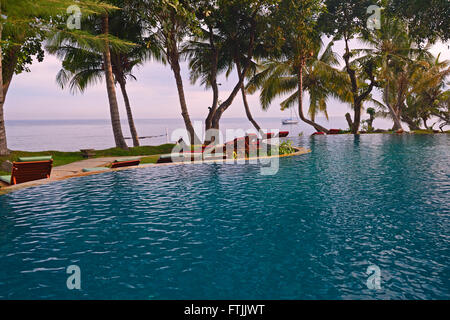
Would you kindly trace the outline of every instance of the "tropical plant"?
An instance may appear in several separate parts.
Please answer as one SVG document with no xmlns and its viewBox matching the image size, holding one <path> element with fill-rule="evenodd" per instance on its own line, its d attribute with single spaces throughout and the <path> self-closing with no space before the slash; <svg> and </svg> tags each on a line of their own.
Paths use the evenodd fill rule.
<svg viewBox="0 0 450 320">
<path fill-rule="evenodd" d="M 377 74 L 377 84 L 381 87 L 383 94 L 382 102 L 373 100 L 376 104 L 392 118 L 394 122 L 393 130 L 398 130 L 402 129 L 402 121 L 407 123 L 411 130 L 418 130 L 420 127 L 419 109 L 425 111 L 424 106 L 413 106 L 418 100 L 414 93 L 421 90 L 425 90 L 431 83 L 432 76 L 428 75 L 427 81 L 425 80 L 424 71 L 434 59 L 427 49 L 417 47 L 408 33 L 404 22 L 394 17 L 387 17 L 383 19 L 382 28 L 367 35 L 361 40 L 370 48 L 358 51 L 366 54 L 357 59 L 361 64 L 370 62 L 380 67 Z"/>
<path fill-rule="evenodd" d="M 355 53 L 352 49 L 350 41 L 356 37 L 367 31 L 366 24 L 368 18 L 367 9 L 369 6 L 379 4 L 379 1 L 369 0 L 348 0 L 344 1 L 338 0 L 325 0 L 326 9 L 321 16 L 319 25 L 324 33 L 331 36 L 337 41 L 344 40 L 344 53 L 342 57 L 345 63 L 344 70 L 348 73 L 349 84 L 348 88 L 349 96 L 342 101 L 350 102 L 354 111 L 354 116 L 352 121 L 350 114 L 345 115 L 348 122 L 352 133 L 357 134 L 360 125 L 363 106 L 364 101 L 369 99 L 373 89 L 376 87 L 375 72 L 376 67 L 371 60 L 361 61 L 354 61 Z"/>
<path fill-rule="evenodd" d="M 281 0 L 278 6 L 273 22 L 271 33 L 280 37 L 275 41 L 279 41 L 279 57 L 281 62 L 279 70 L 274 66 L 275 69 L 272 78 L 275 82 L 284 81 L 288 92 L 292 90 L 296 87 L 299 93 L 285 104 L 291 104 L 294 100 L 298 102 L 299 119 L 312 126 L 318 131 L 329 132 L 326 128 L 305 117 L 303 109 L 303 98 L 305 69 L 310 62 L 315 58 L 320 37 L 317 27 L 317 20 L 320 14 L 325 9 L 321 1 L 313 0 L 301 1 Z M 271 93 L 262 95 L 263 101 L 265 96 L 269 98 L 276 95 Z M 283 86 L 279 86 L 278 95 L 283 90 Z M 260 75 L 264 78 L 264 72 Z M 270 68 L 266 70 L 269 73 Z"/>
<path fill-rule="evenodd" d="M 195 13 L 196 1 L 192 0 L 139 0 L 135 5 L 136 14 L 140 19 L 149 37 L 147 45 L 153 48 L 160 52 L 163 58 L 170 66 L 174 76 L 177 88 L 181 111 L 185 126 L 190 138 L 191 145 L 196 145 L 200 144 L 200 140 L 196 134 L 190 116 L 186 99 L 183 81 L 181 73 L 181 63 L 184 58 L 182 52 L 186 39 L 197 33 L 199 29 L 199 22 Z"/>
<path fill-rule="evenodd" d="M 133 73 L 134 69 L 142 65 L 152 56 L 159 59 L 160 57 L 157 52 L 149 51 L 144 41 L 141 25 L 129 16 L 125 9 L 110 14 L 110 33 L 118 38 L 136 44 L 127 51 L 111 49 L 111 57 L 112 71 L 114 78 L 114 82 L 119 84 L 126 108 L 127 116 L 134 147 L 139 146 L 139 139 L 133 117 L 130 101 L 126 87 L 128 79 L 135 80 Z M 62 61 L 62 67 L 57 76 L 57 82 L 63 89 L 68 85 L 72 93 L 80 92 L 84 92 L 90 84 L 95 84 L 103 79 L 105 75 L 103 52 L 98 52 L 91 49 L 87 50 L 77 46 L 65 45 L 66 46 L 46 47 L 50 52 L 56 54 Z M 95 32 L 96 23 L 90 24 L 91 32 Z"/>
<path fill-rule="evenodd" d="M 31 64 L 33 55 L 37 55 L 39 61 L 43 59 L 43 53 L 41 44 L 45 37 L 48 33 L 57 29 L 63 33 L 79 40 L 82 36 L 84 43 L 94 42 L 98 42 L 99 38 L 95 36 L 75 30 L 69 30 L 66 26 L 66 9 L 75 3 L 71 0 L 42 0 L 38 1 L 28 0 L 0 0 L 0 89 L 0 134 L 0 155 L 4 155 L 8 154 L 4 116 L 4 104 L 7 92 L 13 75 L 27 70 L 27 65 Z M 99 1 L 79 0 L 76 4 L 86 16 L 96 13 L 105 13 L 115 8 L 112 6 Z M 3 60 L 6 62 L 3 69 Z"/>
<path fill-rule="evenodd" d="M 213 91 L 213 98 L 212 105 L 209 109 L 210 111 L 205 121 L 206 130 L 212 128 L 212 120 L 217 109 L 222 104 L 219 100 L 219 85 L 217 82 L 217 78 L 220 74 L 225 73 L 227 79 L 235 68 L 238 80 L 241 84 L 240 89 L 247 118 L 253 125 L 258 132 L 262 129 L 260 127 L 253 117 L 251 113 L 247 98 L 247 93 L 245 89 L 245 81 L 240 79 L 244 78 L 242 67 L 246 62 L 246 57 L 242 53 L 240 44 L 235 41 L 228 41 L 212 31 L 215 29 L 210 25 L 207 30 L 202 29 L 202 36 L 191 40 L 188 44 L 184 52 L 188 56 L 189 62 L 191 81 L 194 84 L 200 81 L 200 84 Z M 257 64 L 254 60 L 249 60 L 249 67 L 247 73 L 247 77 L 255 72 Z M 233 58 L 236 56 L 240 56 L 240 58 Z M 231 94 L 236 95 L 233 91 Z"/>
<path fill-rule="evenodd" d="M 237 94 L 241 91 L 247 117 L 259 132 L 260 128 L 251 114 L 245 91 L 245 79 L 255 68 L 256 63 L 252 59 L 260 54 L 262 46 L 264 30 L 270 15 L 268 13 L 276 1 L 270 0 L 228 1 L 220 0 L 212 3 L 208 1 L 201 1 L 197 13 L 202 26 L 200 34 L 189 42 L 185 52 L 190 62 L 191 76 L 191 81 L 195 82 L 201 79 L 201 84 L 208 88 L 212 88 L 213 94 L 213 100 L 205 123 L 207 129 L 213 128 L 218 129 L 222 114 L 227 110 L 234 100 Z M 236 84 L 223 102 L 219 103 L 219 85 L 216 78 L 225 71 L 227 78 L 235 67 L 239 79 Z"/>
<path fill-rule="evenodd" d="M 376 110 L 373 108 L 367 108 L 366 113 L 369 115 L 369 119 L 365 121 L 367 124 L 368 130 L 369 132 L 373 132 L 374 130 L 373 123 L 375 119 L 376 115 Z"/>
<path fill-rule="evenodd" d="M 332 49 L 334 42 L 330 42 L 320 55 L 322 46 L 317 44 L 311 57 L 307 62 L 303 69 L 303 90 L 308 91 L 310 99 L 308 114 L 311 120 L 308 124 L 321 131 L 327 130 L 313 123 L 318 113 L 323 113 L 328 119 L 327 106 L 327 100 L 331 97 L 340 97 L 345 96 L 346 85 L 347 79 L 344 73 L 340 72 L 337 68 L 339 64 L 338 58 Z M 275 98 L 282 96 L 289 95 L 281 104 L 281 109 L 284 110 L 292 107 L 297 104 L 300 95 L 298 83 L 298 69 L 288 60 L 268 61 L 262 64 L 260 71 L 249 81 L 248 90 L 251 94 L 260 89 L 260 102 L 263 109 L 267 110 Z"/>
<path fill-rule="evenodd" d="M 416 123 L 421 122 L 425 129 L 433 130 L 434 126 L 437 122 L 430 126 L 427 123 L 433 116 L 445 122 L 445 108 L 447 104 L 447 120 L 448 118 L 448 101 L 449 89 L 445 90 L 446 86 L 446 80 L 450 74 L 450 61 L 440 61 L 440 54 L 435 58 L 429 59 L 426 61 L 422 61 L 421 66 L 412 81 L 411 88 L 406 99 L 405 105 L 405 109 L 403 113 L 405 119 L 410 119 Z"/>
<path fill-rule="evenodd" d="M 292 154 L 296 152 L 296 150 L 292 145 L 292 141 L 288 140 L 281 143 L 279 147 L 279 154 L 282 155 Z"/>
<path fill-rule="evenodd" d="M 430 0 L 426 1 L 420 0 L 410 0 L 406 1 L 402 0 L 389 0 L 385 2 L 385 8 L 394 16 L 400 17 L 407 22 L 409 31 L 412 37 L 418 42 L 429 41 L 433 42 L 440 38 L 444 42 L 450 39 L 450 21 L 448 18 L 450 10 L 450 2 L 446 0 Z"/>
</svg>

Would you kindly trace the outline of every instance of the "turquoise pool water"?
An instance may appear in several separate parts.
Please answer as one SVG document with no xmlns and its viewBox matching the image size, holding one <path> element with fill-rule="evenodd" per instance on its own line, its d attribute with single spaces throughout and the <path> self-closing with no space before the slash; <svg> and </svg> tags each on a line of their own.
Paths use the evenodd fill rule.
<svg viewBox="0 0 450 320">
<path fill-rule="evenodd" d="M 280 159 L 280 172 L 274 176 L 261 176 L 258 165 L 211 164 L 127 170 L 74 179 L 24 190 L 0 197 L 0 299 L 95 299 L 418 299 L 450 299 L 450 136 L 403 136 L 373 135 L 360 137 L 342 136 L 306 138 L 298 143 L 313 150 L 309 155 Z M 77 264 L 81 270 L 81 290 L 68 291 L 66 267 Z M 377 265 L 381 270 L 381 290 L 375 291 L 366 287 L 368 265 Z"/>
</svg>

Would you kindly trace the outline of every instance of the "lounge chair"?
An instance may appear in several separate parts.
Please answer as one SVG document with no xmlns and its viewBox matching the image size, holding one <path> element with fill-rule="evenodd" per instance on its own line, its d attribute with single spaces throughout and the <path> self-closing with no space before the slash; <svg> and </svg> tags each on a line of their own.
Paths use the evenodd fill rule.
<svg viewBox="0 0 450 320">
<path fill-rule="evenodd" d="M 111 164 L 111 168 L 113 169 L 116 168 L 128 167 L 133 166 L 137 166 L 140 164 L 141 160 L 139 159 L 124 159 L 120 160 L 116 160 Z"/>
<path fill-rule="evenodd" d="M 13 162 L 13 166 L 11 174 L 12 175 L 0 176 L 0 181 L 1 181 L 10 185 L 14 185 L 37 180 L 46 179 L 50 178 L 53 162 L 52 157 L 27 157 L 25 158 L 19 158 L 19 161 Z"/>
</svg>

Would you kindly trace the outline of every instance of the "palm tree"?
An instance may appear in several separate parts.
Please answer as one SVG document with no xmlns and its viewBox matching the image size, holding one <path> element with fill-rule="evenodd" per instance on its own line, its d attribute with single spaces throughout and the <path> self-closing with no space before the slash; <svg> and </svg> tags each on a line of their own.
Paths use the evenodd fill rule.
<svg viewBox="0 0 450 320">
<path fill-rule="evenodd" d="M 130 101 L 126 87 L 128 79 L 137 80 L 133 74 L 133 69 L 142 65 L 152 56 L 161 61 L 161 58 L 157 51 L 153 48 L 148 49 L 145 44 L 142 38 L 142 30 L 139 24 L 131 22 L 122 11 L 111 15 L 110 20 L 110 33 L 117 37 L 137 44 L 127 51 L 111 49 L 111 59 L 112 71 L 114 78 L 114 82 L 119 84 L 126 108 L 128 122 L 133 141 L 133 147 L 139 146 L 139 139 L 133 117 Z M 61 58 L 63 67 L 57 75 L 57 83 L 64 89 L 68 84 L 72 93 L 80 92 L 84 92 L 90 84 L 94 84 L 102 80 L 104 75 L 104 60 L 101 52 L 97 52 L 92 50 L 87 50 L 74 46 L 66 46 L 48 47 L 49 51 Z"/>
<path fill-rule="evenodd" d="M 117 99 L 114 80 L 113 72 L 112 68 L 111 53 L 108 40 L 109 32 L 109 17 L 107 13 L 105 13 L 102 18 L 102 30 L 105 37 L 105 47 L 103 53 L 103 59 L 107 91 L 109 100 L 111 120 L 116 147 L 123 149 L 128 149 L 128 147 L 123 136 L 121 127 L 120 116 Z"/>
<path fill-rule="evenodd" d="M 257 67 L 257 63 L 252 60 L 249 61 L 243 53 L 242 47 L 246 45 L 235 40 L 231 42 L 220 35 L 214 34 L 211 26 L 209 30 L 203 29 L 200 37 L 195 38 L 189 42 L 183 52 L 189 58 L 190 76 L 191 81 L 194 85 L 199 80 L 201 85 L 208 89 L 211 88 L 213 92 L 213 97 L 212 106 L 205 122 L 206 130 L 212 128 L 212 118 L 219 105 L 219 86 L 217 82 L 217 76 L 225 72 L 226 78 L 230 76 L 235 67 L 240 84 L 240 89 L 247 118 L 259 133 L 261 128 L 252 116 L 247 97 L 247 93 L 245 87 L 245 78 L 251 74 L 255 74 Z M 262 57 L 261 46 L 255 49 L 254 56 Z M 244 75 L 242 66 L 247 63 L 249 64 L 247 72 L 247 76 Z"/>
<path fill-rule="evenodd" d="M 115 81 L 112 58 L 115 53 L 130 52 L 128 51 L 136 45 L 131 42 L 119 39 L 110 33 L 110 16 L 115 17 L 104 11 L 100 14 L 89 16 L 83 19 L 82 24 L 83 30 L 79 31 L 80 36 L 74 36 L 73 34 L 60 29 L 49 37 L 47 41 L 47 48 L 50 53 L 55 53 L 60 55 L 60 57 L 65 58 L 65 52 L 71 52 L 70 60 L 72 56 L 78 58 L 84 56 L 75 54 L 76 50 L 85 51 L 85 55 L 89 57 L 91 63 L 97 59 L 101 59 L 102 68 L 101 69 L 104 73 L 110 109 L 111 123 L 116 147 L 127 150 L 128 147 L 123 136 L 115 87 Z M 91 81 L 86 73 L 98 73 L 98 70 L 88 68 L 85 73 L 80 74 L 89 82 L 82 85 L 86 86 Z M 72 69 L 67 61 L 63 68 L 76 73 L 76 68 Z M 96 35 L 96 39 L 89 39 L 85 35 L 92 34 Z M 110 0 L 109 3 L 117 3 L 121 4 L 121 2 Z M 65 76 L 68 83 L 70 72 Z M 78 66 L 78 70 L 82 70 L 82 67 Z M 92 55 L 97 53 L 97 57 Z M 97 61 L 94 65 L 99 65 Z M 94 81 L 99 79 L 94 77 Z"/>
<path fill-rule="evenodd" d="M 369 116 L 369 119 L 362 121 L 365 123 L 367 123 L 367 131 L 369 132 L 374 132 L 373 123 L 377 114 L 375 109 L 373 108 L 367 108 L 366 112 Z"/>
<path fill-rule="evenodd" d="M 366 49 L 354 50 L 358 54 L 365 54 L 354 61 L 363 64 L 370 64 L 378 66 L 377 84 L 382 87 L 383 95 L 382 101 L 373 100 L 380 108 L 387 110 L 394 123 L 393 131 L 402 129 L 402 120 L 408 123 L 411 128 L 417 129 L 417 124 L 404 113 L 405 105 L 412 83 L 422 68 L 423 61 L 429 60 L 431 56 L 427 49 L 416 48 L 406 29 L 404 22 L 396 18 L 385 18 L 382 24 L 382 29 L 369 34 L 360 40 L 370 47 Z"/>
<path fill-rule="evenodd" d="M 433 124 L 430 128 L 426 122 L 433 116 L 436 116 L 441 119 L 439 111 L 441 107 L 445 106 L 449 89 L 445 90 L 447 77 L 450 75 L 450 61 L 440 61 L 440 54 L 435 58 L 422 61 L 420 67 L 414 76 L 409 93 L 406 99 L 404 115 L 411 119 L 415 119 L 417 121 L 422 121 L 425 129 L 433 129 Z"/>
<path fill-rule="evenodd" d="M 73 0 L 42 0 L 38 1 L 28 0 L 0 0 L 0 7 L 0 95 L 0 155 L 7 155 L 9 152 L 7 145 L 4 112 L 4 108 L 5 98 L 14 73 L 19 69 L 24 67 L 24 61 L 32 61 L 31 59 L 33 54 L 38 54 L 38 59 L 42 60 L 42 52 L 39 46 L 43 40 L 42 34 L 58 29 L 61 30 L 62 24 L 60 19 L 56 18 L 64 15 L 68 7 L 73 4 Z M 106 12 L 115 8 L 113 6 L 100 2 L 81 0 L 76 3 L 81 9 L 85 11 L 85 16 L 95 13 Z M 97 42 L 101 40 L 98 37 L 84 32 L 82 35 L 84 42 Z M 71 34 L 72 37 L 77 38 L 81 33 L 76 31 L 64 30 L 64 34 Z M 6 58 L 6 66 L 2 61 Z"/>
<path fill-rule="evenodd" d="M 339 64 L 338 58 L 332 49 L 334 42 L 330 42 L 321 55 L 320 53 L 320 45 L 316 48 L 311 58 L 302 69 L 304 70 L 301 76 L 303 85 L 299 86 L 299 70 L 293 66 L 291 62 L 286 60 L 282 61 L 268 61 L 263 64 L 260 72 L 255 75 L 250 81 L 248 87 L 248 92 L 252 93 L 261 88 L 260 100 L 263 110 L 267 110 L 275 98 L 288 94 L 290 96 L 281 103 L 282 110 L 293 107 L 301 98 L 303 90 L 309 91 L 310 101 L 308 113 L 311 120 L 307 119 L 303 114 L 303 109 L 300 104 L 300 118 L 305 122 L 309 124 L 319 131 L 327 132 L 328 130 L 314 122 L 318 113 L 323 113 L 328 119 L 327 106 L 327 101 L 329 97 L 338 97 L 343 99 L 347 93 L 346 88 L 347 78 L 344 73 L 340 71 L 336 68 Z"/>
<path fill-rule="evenodd" d="M 149 36 L 148 43 L 149 46 L 157 48 L 166 62 L 170 66 L 174 76 L 182 115 L 186 129 L 190 137 L 190 141 L 191 145 L 199 144 L 200 139 L 196 134 L 191 119 L 185 94 L 184 85 L 181 73 L 181 63 L 183 60 L 182 48 L 186 39 L 197 29 L 197 19 L 194 11 L 195 1 L 191 0 L 181 1 L 169 0 L 163 1 L 138 1 L 135 7 L 137 14 L 141 19 L 146 32 Z"/>
<path fill-rule="evenodd" d="M 434 111 L 432 113 L 433 116 L 437 117 L 440 124 L 439 126 L 442 132 L 444 127 L 450 125 L 450 90 L 446 90 L 440 95 Z"/>
</svg>

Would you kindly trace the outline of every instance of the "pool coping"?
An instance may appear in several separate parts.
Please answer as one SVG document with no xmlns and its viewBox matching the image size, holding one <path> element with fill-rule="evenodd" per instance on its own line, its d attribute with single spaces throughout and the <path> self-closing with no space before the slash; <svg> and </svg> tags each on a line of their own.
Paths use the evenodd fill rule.
<svg viewBox="0 0 450 320">
<path fill-rule="evenodd" d="M 144 164 L 137 166 L 128 167 L 112 169 L 106 171 L 88 172 L 80 172 L 52 178 L 33 181 L 16 185 L 0 187 L 0 195 L 4 195 L 13 192 L 28 188 L 49 184 L 66 180 L 76 178 L 94 175 L 98 175 L 113 172 L 129 170 L 153 167 L 162 167 L 182 165 L 189 165 L 213 163 L 219 163 L 226 164 L 244 162 L 255 160 L 260 160 L 277 158 L 292 157 L 311 153 L 312 150 L 301 147 L 292 147 L 297 151 L 291 154 L 277 155 L 272 156 L 256 157 L 237 159 L 219 159 L 211 160 L 191 161 L 157 164 Z M 136 158 L 144 158 L 148 156 L 136 156 Z"/>
</svg>

